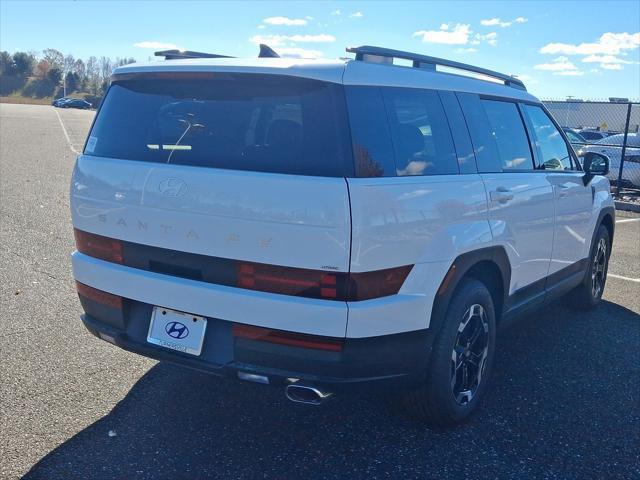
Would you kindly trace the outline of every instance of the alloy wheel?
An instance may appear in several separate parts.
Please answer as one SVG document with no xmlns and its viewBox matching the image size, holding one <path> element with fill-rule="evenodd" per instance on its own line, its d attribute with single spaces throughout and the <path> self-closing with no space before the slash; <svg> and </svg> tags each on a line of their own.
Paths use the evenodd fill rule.
<svg viewBox="0 0 640 480">
<path fill-rule="evenodd" d="M 487 360 L 489 347 L 489 324 L 484 307 L 479 304 L 474 304 L 465 311 L 459 326 L 451 358 L 451 389 L 456 402 L 460 405 L 464 405 L 470 402 L 474 397 L 482 380 Z"/>
<path fill-rule="evenodd" d="M 594 257 L 591 271 L 592 285 L 592 296 L 595 298 L 599 298 L 603 291 L 606 278 L 607 248 L 607 244 L 605 238 L 600 238 L 596 250 Z"/>
</svg>

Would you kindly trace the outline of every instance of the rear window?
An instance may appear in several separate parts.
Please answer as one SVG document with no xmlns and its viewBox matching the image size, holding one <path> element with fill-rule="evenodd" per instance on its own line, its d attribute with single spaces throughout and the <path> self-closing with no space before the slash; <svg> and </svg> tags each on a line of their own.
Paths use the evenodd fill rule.
<svg viewBox="0 0 640 480">
<path fill-rule="evenodd" d="M 164 74 L 123 76 L 113 82 L 98 115 L 85 148 L 84 154 L 131 160 L 261 172 L 340 177 L 352 175 L 353 169 L 343 89 L 340 85 L 302 78 L 269 75 L 215 73 Z"/>
</svg>

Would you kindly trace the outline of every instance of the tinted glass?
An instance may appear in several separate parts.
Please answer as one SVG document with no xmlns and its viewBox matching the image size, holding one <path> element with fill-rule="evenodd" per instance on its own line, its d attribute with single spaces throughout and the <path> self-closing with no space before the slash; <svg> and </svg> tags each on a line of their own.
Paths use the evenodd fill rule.
<svg viewBox="0 0 640 480">
<path fill-rule="evenodd" d="M 575 143 L 579 143 L 584 142 L 584 139 L 582 138 L 577 134 L 569 130 L 565 130 L 565 134 L 566 134 L 570 142 Z"/>
<path fill-rule="evenodd" d="M 178 74 L 124 77 L 112 84 L 98 115 L 84 154 L 134 160 L 239 170 L 324 176 L 349 176 L 353 170 L 346 121 L 346 111 L 342 86 L 294 77 L 242 74 Z"/>
<path fill-rule="evenodd" d="M 387 117 L 380 87 L 345 86 L 349 115 L 356 177 L 365 177 L 396 176 L 396 170 Z"/>
<path fill-rule="evenodd" d="M 516 170 L 533 170 L 533 160 L 527 135 L 516 104 L 509 102 L 489 100 L 480 100 L 486 113 L 490 135 L 495 142 L 503 171 Z"/>
<path fill-rule="evenodd" d="M 395 156 L 396 174 L 400 176 L 411 175 L 426 175 L 453 174 L 459 172 L 456 154 L 445 114 L 437 92 L 430 90 L 402 88 L 382 88 L 389 120 L 389 124 Z"/>
<path fill-rule="evenodd" d="M 459 169 L 461 174 L 473 173 L 477 173 L 476 161 L 473 148 L 464 116 L 455 93 L 451 92 L 439 91 L 439 95 L 447 117 L 451 132 L 458 160 Z"/>
<path fill-rule="evenodd" d="M 568 147 L 564 139 L 559 131 L 543 109 L 537 106 L 527 105 L 523 105 L 523 110 L 528 118 L 532 129 L 533 138 L 537 151 L 536 168 L 547 170 L 571 170 L 572 166 L 571 159 Z"/>
<path fill-rule="evenodd" d="M 592 140 L 598 140 L 603 138 L 602 134 L 596 132 L 582 131 L 581 134 L 585 139 Z"/>
</svg>

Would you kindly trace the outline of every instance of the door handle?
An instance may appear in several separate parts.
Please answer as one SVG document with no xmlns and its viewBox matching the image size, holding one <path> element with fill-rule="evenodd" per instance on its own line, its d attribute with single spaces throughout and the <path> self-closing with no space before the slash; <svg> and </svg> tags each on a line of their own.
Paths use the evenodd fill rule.
<svg viewBox="0 0 640 480">
<path fill-rule="evenodd" d="M 490 192 L 490 199 L 495 202 L 501 203 L 505 203 L 513 199 L 514 197 L 513 193 L 509 189 L 505 187 L 497 187 L 496 190 Z"/>
</svg>

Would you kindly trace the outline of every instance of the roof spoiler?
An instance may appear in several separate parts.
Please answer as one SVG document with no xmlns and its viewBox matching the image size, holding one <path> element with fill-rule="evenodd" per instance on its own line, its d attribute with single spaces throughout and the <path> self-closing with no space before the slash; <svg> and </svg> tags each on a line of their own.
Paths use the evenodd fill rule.
<svg viewBox="0 0 640 480">
<path fill-rule="evenodd" d="M 226 55 L 212 53 L 200 52 L 185 50 L 172 49 L 170 50 L 157 51 L 153 54 L 156 56 L 163 57 L 167 60 L 187 59 L 204 58 L 234 58 L 234 57 Z M 279 58 L 280 56 L 270 47 L 264 44 L 260 44 L 259 47 L 260 48 L 258 58 Z"/>
<path fill-rule="evenodd" d="M 350 53 L 356 53 L 356 61 L 374 61 L 380 63 L 384 63 L 384 59 L 389 61 L 386 63 L 392 63 L 394 58 L 398 58 L 412 61 L 414 68 L 426 69 L 435 71 L 437 65 L 474 73 L 493 78 L 502 81 L 507 86 L 526 91 L 524 83 L 519 79 L 513 76 L 474 66 L 450 60 L 408 52 L 373 46 L 348 47 L 346 51 Z"/>
</svg>

